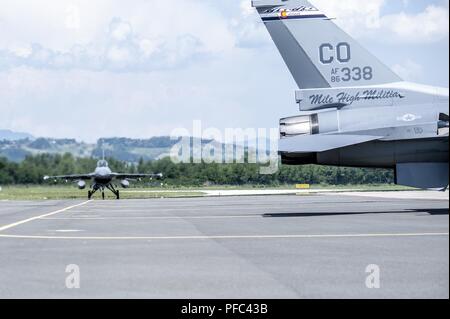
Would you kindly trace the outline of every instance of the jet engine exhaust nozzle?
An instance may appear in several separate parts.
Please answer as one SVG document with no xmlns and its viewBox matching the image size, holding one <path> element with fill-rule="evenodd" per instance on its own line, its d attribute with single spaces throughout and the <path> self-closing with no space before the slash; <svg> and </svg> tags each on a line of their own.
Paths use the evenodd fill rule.
<svg viewBox="0 0 450 319">
<path fill-rule="evenodd" d="M 297 116 L 294 117 L 284 118 L 280 120 L 280 137 L 284 138 L 301 135 L 310 135 L 319 134 L 319 129 L 318 116 L 316 113 L 311 115 Z"/>
</svg>

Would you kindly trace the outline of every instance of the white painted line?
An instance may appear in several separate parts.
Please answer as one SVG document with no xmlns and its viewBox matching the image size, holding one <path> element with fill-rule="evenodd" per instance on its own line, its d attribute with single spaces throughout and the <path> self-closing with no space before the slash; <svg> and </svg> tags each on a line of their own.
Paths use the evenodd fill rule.
<svg viewBox="0 0 450 319">
<path fill-rule="evenodd" d="M 79 232 L 83 232 L 83 230 L 74 230 L 66 229 L 68 230 L 61 229 L 63 230 L 53 230 L 55 231 L 49 230 L 49 232 L 67 233 L 72 233 Z"/>
<path fill-rule="evenodd" d="M 89 212 L 96 213 L 102 213 L 108 210 L 108 213 L 114 213 L 119 212 L 123 214 L 128 213 L 149 213 L 155 210 L 160 213 L 183 212 L 189 210 L 193 210 L 195 214 L 195 212 L 214 210 L 219 211 L 225 213 L 229 211 L 254 211 L 263 210 L 267 209 L 267 205 L 251 205 L 239 207 L 229 206 L 216 207 L 218 206 L 210 207 L 207 206 L 203 207 L 200 206 L 194 207 L 187 206 L 182 208 L 172 208 L 150 207 L 143 207 L 140 209 L 120 209 L 120 207 L 114 207 L 118 209 L 112 209 L 109 207 L 94 209 L 91 206 Z M 320 203 L 322 205 L 319 207 L 323 210 L 328 209 L 336 210 L 336 204 L 361 204 L 357 202 L 352 203 L 331 203 L 327 205 Z M 292 209 L 292 205 L 278 205 L 278 210 L 285 210 Z M 319 204 L 316 202 L 314 203 L 302 203 L 302 207 L 306 209 L 306 207 L 313 206 Z M 393 203 L 389 204 L 394 208 L 398 206 L 403 207 L 405 203 Z M 75 210 L 70 213 L 76 214 L 82 212 Z M 367 204 L 376 203 L 378 201 L 368 202 Z M 377 214 L 377 211 L 373 212 Z"/>
<path fill-rule="evenodd" d="M 363 234 L 331 234 L 309 235 L 255 235 L 241 236 L 237 235 L 223 236 L 165 236 L 121 237 L 105 237 L 87 236 L 83 237 L 51 236 L 40 236 L 18 235 L 0 235 L 0 238 L 32 239 L 48 239 L 71 240 L 223 240 L 246 239 L 326 239 L 333 238 L 337 239 L 342 238 L 376 238 L 393 237 L 391 238 L 400 237 L 438 237 L 449 236 L 448 232 L 444 233 L 407 233 Z"/>
<path fill-rule="evenodd" d="M 161 220 L 168 219 L 166 220 L 181 219 L 241 219 L 258 218 L 263 219 L 263 215 L 241 215 L 235 216 L 232 215 L 228 216 L 145 216 L 134 216 L 136 217 L 130 216 L 122 217 L 118 216 L 114 217 L 56 217 L 42 218 L 48 220 Z"/>
<path fill-rule="evenodd" d="M 443 200 L 449 201 L 449 192 L 429 191 L 387 191 L 385 192 L 343 192 L 338 194 L 334 193 L 330 193 L 326 195 L 333 196 L 352 196 L 377 198 L 390 199 L 398 199 L 421 200 Z"/>
<path fill-rule="evenodd" d="M 337 190 L 317 190 L 311 189 L 307 190 L 295 189 L 286 189 L 282 190 L 278 189 L 259 189 L 255 190 L 204 190 L 205 197 L 221 197 L 244 196 L 262 196 L 267 195 L 265 196 L 272 195 L 293 195 L 302 194 L 311 195 L 319 193 L 335 192 Z M 344 191 L 349 191 L 348 189 Z"/>
<path fill-rule="evenodd" d="M 64 208 L 53 212 L 37 216 L 27 219 L 20 221 L 7 225 L 0 227 L 0 232 L 13 228 L 18 226 L 35 220 L 40 219 L 54 215 L 67 211 L 76 207 L 82 206 L 86 204 L 91 201 L 87 201 L 82 203 Z"/>
<path fill-rule="evenodd" d="M 124 213 L 150 213 L 156 210 L 159 212 L 168 212 L 166 213 L 175 212 L 184 212 L 188 209 L 198 211 L 208 211 L 212 209 L 219 211 L 226 211 L 224 212 L 233 211 L 242 211 L 267 209 L 267 206 L 256 207 L 242 207 L 238 208 L 229 206 L 231 207 L 203 207 L 205 208 L 199 207 L 188 207 L 177 209 L 168 209 L 156 207 L 144 207 L 141 209 L 135 209 L 131 210 L 125 209 L 120 209 L 120 207 L 113 209 L 106 207 L 102 209 L 91 209 L 91 206 L 89 211 L 93 213 L 102 213 L 106 211 L 109 213 L 117 213 L 115 212 Z M 75 210 L 70 213 L 76 214 L 80 214 L 80 211 Z M 329 207 L 335 208 L 336 206 L 334 205 Z M 287 209 L 292 207 L 286 207 Z"/>
<path fill-rule="evenodd" d="M 230 189 L 232 190 L 185 190 L 181 191 L 173 190 L 146 190 L 140 191 L 136 190 L 128 191 L 121 191 L 124 193 L 137 193 L 158 194 L 167 193 L 172 194 L 187 195 L 194 194 L 194 196 L 217 197 L 251 196 L 274 195 L 283 195 L 310 194 L 312 195 L 320 193 L 338 192 L 349 191 L 354 191 L 351 189 L 258 189 L 236 190 Z M 359 188 L 354 190 L 360 190 Z"/>
</svg>

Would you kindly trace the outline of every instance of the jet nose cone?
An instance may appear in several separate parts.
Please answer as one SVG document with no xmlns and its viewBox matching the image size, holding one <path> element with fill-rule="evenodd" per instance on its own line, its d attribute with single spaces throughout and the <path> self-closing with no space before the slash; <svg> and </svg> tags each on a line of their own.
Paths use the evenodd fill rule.
<svg viewBox="0 0 450 319">
<path fill-rule="evenodd" d="M 111 173 L 109 169 L 105 168 L 97 168 L 96 173 L 96 175 L 102 177 L 106 177 L 110 175 L 110 173 Z"/>
</svg>

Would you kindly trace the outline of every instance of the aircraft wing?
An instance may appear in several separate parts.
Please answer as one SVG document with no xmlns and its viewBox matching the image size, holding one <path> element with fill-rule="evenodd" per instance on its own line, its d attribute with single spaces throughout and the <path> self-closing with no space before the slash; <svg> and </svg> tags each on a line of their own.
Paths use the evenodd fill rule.
<svg viewBox="0 0 450 319">
<path fill-rule="evenodd" d="M 66 180 L 88 180 L 92 178 L 93 178 L 93 174 L 80 174 L 78 175 L 69 175 L 51 176 L 46 176 L 45 175 L 44 180 L 55 180 L 59 179 Z"/>
<path fill-rule="evenodd" d="M 330 150 L 377 140 L 383 138 L 379 136 L 355 135 L 344 135 L 313 135 L 297 136 L 281 139 L 279 142 L 279 151 L 286 153 L 309 153 L 322 152 Z"/>
<path fill-rule="evenodd" d="M 119 173 L 112 173 L 111 175 L 117 179 L 133 179 L 148 178 L 152 178 L 161 179 L 163 176 L 164 175 L 160 173 L 156 174 L 137 174 Z"/>
</svg>

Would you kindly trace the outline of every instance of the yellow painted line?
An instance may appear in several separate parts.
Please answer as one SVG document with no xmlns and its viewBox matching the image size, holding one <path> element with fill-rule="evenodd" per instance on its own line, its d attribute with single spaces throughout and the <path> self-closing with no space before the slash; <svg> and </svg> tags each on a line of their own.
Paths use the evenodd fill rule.
<svg viewBox="0 0 450 319">
<path fill-rule="evenodd" d="M 40 236 L 18 235 L 12 235 L 0 234 L 0 238 L 32 239 L 48 239 L 71 240 L 223 240 L 246 239 L 306 239 L 355 238 L 382 238 L 389 237 L 393 238 L 398 237 L 438 237 L 449 236 L 449 232 L 445 233 L 405 233 L 355 234 L 330 234 L 308 235 L 247 235 L 238 236 L 240 235 L 220 236 L 160 236 L 126 237 L 106 237 L 86 236 L 82 237 L 58 236 Z"/>
<path fill-rule="evenodd" d="M 7 225 L 0 227 L 0 232 L 13 228 L 18 226 L 35 220 L 40 219 L 54 215 L 64 212 L 65 212 L 74 208 L 82 206 L 86 204 L 91 201 L 85 201 L 85 202 L 75 205 L 71 206 L 52 212 L 37 216 L 23 220 Z"/>
</svg>

